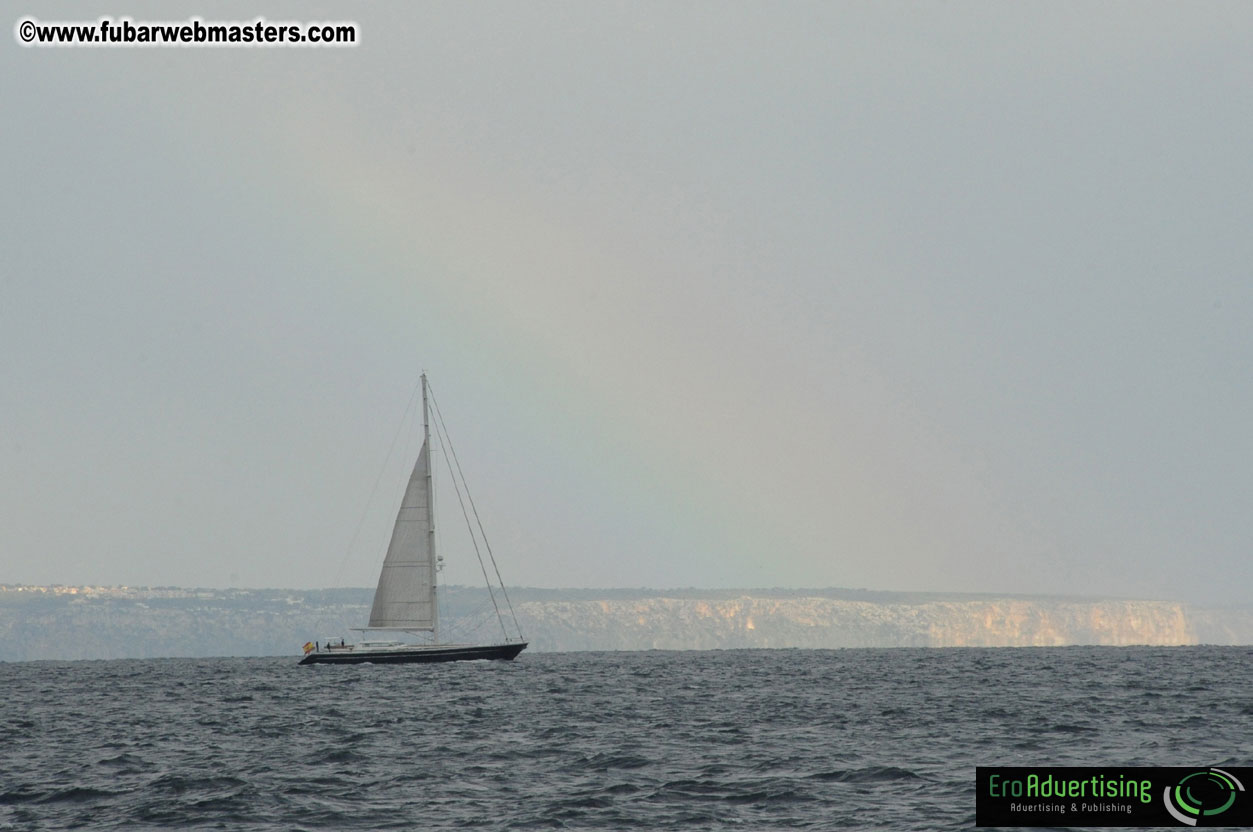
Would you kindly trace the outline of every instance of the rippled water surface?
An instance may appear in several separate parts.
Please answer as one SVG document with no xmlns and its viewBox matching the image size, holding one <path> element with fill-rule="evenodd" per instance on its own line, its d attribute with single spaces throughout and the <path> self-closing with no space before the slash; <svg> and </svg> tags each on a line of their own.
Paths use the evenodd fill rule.
<svg viewBox="0 0 1253 832">
<path fill-rule="evenodd" d="M 1253 765 L 1253 651 L 1248 648 L 1059 648 L 523 654 L 517 661 L 396 666 L 298 667 L 294 658 L 0 664 L 0 688 L 7 713 L 0 727 L 0 829 L 441 829 L 445 828 L 764 829 L 879 827 L 923 829 L 971 827 L 975 765 Z"/>
</svg>

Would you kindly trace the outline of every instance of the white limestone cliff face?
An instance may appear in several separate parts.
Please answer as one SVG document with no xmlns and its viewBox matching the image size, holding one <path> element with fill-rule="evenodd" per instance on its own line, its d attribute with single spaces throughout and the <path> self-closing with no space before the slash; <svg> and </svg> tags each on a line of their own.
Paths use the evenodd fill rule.
<svg viewBox="0 0 1253 832">
<path fill-rule="evenodd" d="M 1177 602 L 1096 599 L 871 592 L 864 590 L 560 590 L 519 588 L 510 592 L 532 651 L 675 649 L 1117 645 L 1253 644 L 1253 606 L 1197 609 Z M 47 659 L 297 655 L 305 640 L 348 635 L 368 617 L 372 588 L 333 590 L 216 590 L 161 588 L 0 587 L 0 661 Z M 449 587 L 444 602 L 447 631 L 453 638 L 499 639 L 490 599 L 482 589 Z M 464 628 L 486 621 L 491 624 L 469 637 Z"/>
<path fill-rule="evenodd" d="M 518 606 L 519 619 L 537 649 L 697 649 L 771 647 L 810 648 L 916 646 L 946 647 L 975 646 L 1148 645 L 1177 645 L 1197 643 L 1185 606 L 1175 602 L 1135 601 L 988 600 L 911 603 L 877 603 L 817 597 L 777 598 L 744 597 L 726 600 L 670 598 L 570 601 L 528 601 Z"/>
</svg>

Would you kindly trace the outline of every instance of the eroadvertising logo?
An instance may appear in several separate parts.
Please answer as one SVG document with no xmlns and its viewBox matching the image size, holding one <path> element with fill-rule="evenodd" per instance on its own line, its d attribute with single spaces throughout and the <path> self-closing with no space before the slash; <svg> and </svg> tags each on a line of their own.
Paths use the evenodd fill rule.
<svg viewBox="0 0 1253 832">
<path fill-rule="evenodd" d="M 976 769 L 976 826 L 1067 827 L 1099 826 L 1110 827 L 1183 826 L 1215 827 L 1253 826 L 1253 802 L 1245 790 L 1244 782 L 1253 783 L 1253 769 L 1245 767 L 980 767 Z"/>
</svg>

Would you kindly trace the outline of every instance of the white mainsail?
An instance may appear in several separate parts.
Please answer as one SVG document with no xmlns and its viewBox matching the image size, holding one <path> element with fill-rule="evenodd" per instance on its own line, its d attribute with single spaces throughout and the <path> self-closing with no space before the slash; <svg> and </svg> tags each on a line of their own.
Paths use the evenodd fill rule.
<svg viewBox="0 0 1253 832">
<path fill-rule="evenodd" d="M 432 528 L 430 462 L 428 450 L 429 441 L 424 442 L 412 473 L 400 507 L 375 594 L 368 628 L 435 631 L 437 622 L 436 573 Z"/>
</svg>

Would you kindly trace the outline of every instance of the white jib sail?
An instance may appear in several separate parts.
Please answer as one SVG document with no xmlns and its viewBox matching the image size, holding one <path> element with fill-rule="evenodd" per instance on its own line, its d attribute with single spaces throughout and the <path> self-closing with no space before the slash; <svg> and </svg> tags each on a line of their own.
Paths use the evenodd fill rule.
<svg viewBox="0 0 1253 832">
<path fill-rule="evenodd" d="M 423 444 L 402 501 L 375 594 L 368 627 L 428 631 L 434 631 L 436 623 L 435 571 L 430 520 L 429 467 L 428 447 Z"/>
</svg>

